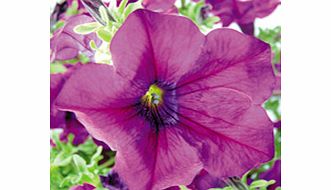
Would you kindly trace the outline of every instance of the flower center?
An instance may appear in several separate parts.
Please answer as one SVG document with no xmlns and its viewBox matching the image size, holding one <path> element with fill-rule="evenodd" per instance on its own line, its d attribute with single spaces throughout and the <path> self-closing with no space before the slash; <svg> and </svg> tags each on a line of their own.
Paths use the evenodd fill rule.
<svg viewBox="0 0 331 190">
<path fill-rule="evenodd" d="M 157 106 L 162 103 L 163 99 L 164 91 L 155 84 L 152 84 L 149 89 L 146 93 L 142 98 L 143 100 L 141 101 L 145 101 L 148 107 Z"/>
<path fill-rule="evenodd" d="M 178 122 L 177 109 L 177 104 L 176 93 L 173 86 L 162 82 L 158 82 L 151 85 L 146 93 L 142 97 L 140 101 L 137 105 L 139 115 L 144 117 L 157 132 L 163 127 L 173 125 Z"/>
</svg>

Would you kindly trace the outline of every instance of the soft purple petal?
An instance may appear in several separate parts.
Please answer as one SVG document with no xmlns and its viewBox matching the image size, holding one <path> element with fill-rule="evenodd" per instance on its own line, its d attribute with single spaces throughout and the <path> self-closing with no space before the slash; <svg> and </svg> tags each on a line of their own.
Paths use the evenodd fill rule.
<svg viewBox="0 0 331 190">
<path fill-rule="evenodd" d="M 139 138 L 135 138 L 134 142 L 124 150 L 119 151 L 116 156 L 116 161 L 115 168 L 126 181 L 130 190 L 151 189 L 155 190 L 164 189 L 175 185 L 184 184 L 190 184 L 194 176 L 202 169 L 202 165 L 198 157 L 196 150 L 191 146 L 182 138 L 182 134 L 187 132 L 180 128 L 173 126 L 172 128 L 168 128 L 165 130 L 161 130 L 157 136 L 152 131 L 144 133 Z"/>
<path fill-rule="evenodd" d="M 143 6 L 147 9 L 159 12 L 169 12 L 169 10 L 172 10 L 174 6 L 174 4 L 176 0 L 144 0 L 143 2 Z"/>
<path fill-rule="evenodd" d="M 260 173 L 259 177 L 260 179 L 264 179 L 269 181 L 270 180 L 275 180 L 276 182 L 276 183 L 268 187 L 268 190 L 275 190 L 276 188 L 281 186 L 281 160 L 276 160 L 272 168 L 264 172 Z"/>
<path fill-rule="evenodd" d="M 51 74 L 50 95 L 50 128 L 62 128 L 63 130 L 60 137 L 61 141 L 67 141 L 68 134 L 74 134 L 73 144 L 76 145 L 83 143 L 87 139 L 89 135 L 82 124 L 78 122 L 74 113 L 65 111 L 61 111 L 57 109 L 54 105 L 54 103 L 58 95 L 61 91 L 63 87 L 66 82 L 75 71 L 77 69 L 82 65 L 78 64 L 67 69 L 66 73 Z"/>
<path fill-rule="evenodd" d="M 207 171 L 203 170 L 194 178 L 194 179 L 192 183 L 188 186 L 191 190 L 206 190 L 212 188 L 222 188 L 226 186 L 226 183 L 221 179 L 217 177 L 215 177 L 209 174 Z"/>
<path fill-rule="evenodd" d="M 204 163 L 204 167 L 211 175 L 219 177 L 236 176 L 240 176 L 249 170 L 273 158 L 274 151 L 273 140 L 273 132 L 272 123 L 268 118 L 262 107 L 253 104 L 248 96 L 231 90 L 221 88 L 212 90 L 200 91 L 180 98 L 179 103 L 181 105 L 179 110 L 180 118 L 183 127 L 187 128 L 190 133 L 188 133 L 186 139 L 200 151 L 200 157 Z"/>
<path fill-rule="evenodd" d="M 274 128 L 280 129 L 281 127 L 281 120 L 280 120 L 275 123 L 274 124 Z"/>
<path fill-rule="evenodd" d="M 254 36 L 254 22 L 250 22 L 252 23 L 243 24 L 239 24 L 239 26 L 242 32 L 246 34 Z"/>
<path fill-rule="evenodd" d="M 121 178 L 117 172 L 113 170 L 111 170 L 108 174 L 107 176 L 100 176 L 101 184 L 102 182 L 103 187 L 107 188 L 109 190 L 128 190 L 127 186 L 126 185 Z"/>
<path fill-rule="evenodd" d="M 138 82 L 141 80 L 151 83 L 156 80 L 171 82 L 175 82 L 192 67 L 200 52 L 204 40 L 204 36 L 194 24 L 189 20 L 183 17 L 155 13 L 143 10 L 138 10 L 131 14 L 119 30 L 112 40 L 111 47 L 112 57 L 117 71 L 126 78 L 133 79 Z"/>
<path fill-rule="evenodd" d="M 60 112 L 56 109 L 53 106 L 55 100 L 61 89 L 64 84 L 65 80 L 64 78 L 67 77 L 63 74 L 52 74 L 50 80 L 51 84 L 50 82 L 50 128 L 61 128 L 64 126 L 65 122 L 65 114 L 64 112 Z"/>
<path fill-rule="evenodd" d="M 179 113 L 182 125 L 191 130 L 196 142 L 200 141 L 201 143 L 191 143 L 199 149 L 207 171 L 213 175 L 220 177 L 227 176 L 237 176 L 262 163 L 272 159 L 274 153 L 273 140 L 273 132 L 272 123 L 268 118 L 265 112 L 260 105 L 271 96 L 275 81 L 273 71 L 271 65 L 271 59 L 270 46 L 259 40 L 239 33 L 229 29 L 224 29 L 220 30 L 216 30 L 208 34 L 204 50 L 200 58 L 197 62 L 197 66 L 188 74 L 183 77 L 177 86 Z"/>
<path fill-rule="evenodd" d="M 60 140 L 65 142 L 66 141 L 67 141 L 69 133 L 74 135 L 73 143 L 74 145 L 78 145 L 84 143 L 85 141 L 89 136 L 89 134 L 84 127 L 76 118 L 74 114 L 75 113 L 67 112 L 66 111 L 67 116 L 66 120 L 66 124 L 64 128 L 63 126 L 63 131 L 60 136 Z M 68 117 L 72 117 L 73 118 L 68 118 Z"/>
<path fill-rule="evenodd" d="M 97 37 L 95 33 L 87 34 L 89 35 L 84 35 L 76 34 L 73 30 L 75 26 L 86 23 L 93 22 L 95 21 L 92 17 L 85 15 L 77 15 L 69 18 L 66 22 L 64 27 L 56 31 L 51 39 L 50 45 L 51 49 L 51 61 L 58 60 L 65 60 L 72 59 L 78 56 L 79 52 L 81 52 L 88 56 L 92 56 L 94 53 L 92 49 L 90 48 L 89 43 L 93 39 L 97 45 L 101 45 L 101 40 Z"/>
<path fill-rule="evenodd" d="M 62 109 L 74 111 L 78 118 L 92 135 L 94 137 L 108 144 L 113 150 L 117 150 L 117 139 L 124 143 L 128 137 L 129 139 L 131 134 L 123 126 L 126 122 L 132 125 L 136 121 L 134 116 L 136 116 L 134 106 L 139 99 L 141 94 L 143 94 L 148 90 L 141 87 L 135 86 L 129 81 L 126 80 L 115 73 L 113 66 L 97 64 L 87 64 L 78 69 L 70 78 L 64 87 L 56 103 Z M 133 131 L 136 129 L 131 127 Z"/>
<path fill-rule="evenodd" d="M 253 37 L 245 35 L 231 29 L 217 29 L 208 34 L 204 48 L 202 53 L 194 68 L 177 83 L 178 94 L 188 94 L 198 91 L 219 88 L 224 88 L 244 94 L 251 98 L 254 104 L 261 104 L 271 96 L 275 81 L 275 77 L 272 69 L 271 60 L 271 50 L 269 45 Z"/>
<path fill-rule="evenodd" d="M 82 184 L 84 185 L 77 185 L 70 188 L 70 190 L 93 190 L 96 188 L 92 185 L 87 183 Z"/>
<path fill-rule="evenodd" d="M 221 23 L 222 21 L 223 26 L 229 26 L 233 22 L 240 24 L 244 24 L 253 23 L 256 18 L 262 18 L 267 16 L 273 12 L 280 3 L 280 0 L 244 0 L 246 1 L 240 0 L 207 0 L 206 2 L 213 6 L 213 13 L 221 18 Z"/>
</svg>

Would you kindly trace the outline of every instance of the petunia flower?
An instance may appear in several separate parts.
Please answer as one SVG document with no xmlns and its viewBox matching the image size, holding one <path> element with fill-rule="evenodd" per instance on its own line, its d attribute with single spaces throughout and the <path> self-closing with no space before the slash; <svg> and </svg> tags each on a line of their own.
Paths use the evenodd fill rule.
<svg viewBox="0 0 331 190">
<path fill-rule="evenodd" d="M 105 176 L 100 176 L 100 180 L 103 186 L 104 187 L 110 190 L 128 190 L 127 186 L 126 185 L 122 180 L 116 171 L 112 170 L 107 174 L 109 175 Z"/>
<path fill-rule="evenodd" d="M 78 64 L 73 67 L 70 67 L 65 73 L 51 74 L 50 95 L 50 109 L 51 107 L 50 114 L 50 124 L 51 128 L 62 128 L 63 132 L 61 133 L 60 138 L 62 141 L 66 141 L 69 134 L 74 134 L 73 144 L 76 145 L 83 143 L 88 138 L 89 134 L 84 127 L 76 118 L 75 114 L 71 112 L 64 111 L 60 111 L 55 108 L 54 106 L 54 102 L 58 95 L 61 91 L 64 85 L 67 80 L 76 69 L 82 65 Z"/>
<path fill-rule="evenodd" d="M 103 186 L 104 187 L 109 190 L 129 190 L 127 186 L 116 171 L 112 170 L 106 175 L 108 176 L 100 176 L 100 180 Z M 165 189 L 166 190 L 180 190 L 180 188 L 178 187 L 172 187 Z"/>
<path fill-rule="evenodd" d="M 280 3 L 280 0 L 206 0 L 206 2 L 212 5 L 213 13 L 221 18 L 222 25 L 226 27 L 230 25 L 233 22 L 237 23 L 240 27 L 243 32 L 250 35 L 254 35 L 254 22 L 256 18 L 262 18 L 267 16 L 271 14 L 277 7 Z"/>
<path fill-rule="evenodd" d="M 51 62 L 58 60 L 66 60 L 76 58 L 80 52 L 90 57 L 93 57 L 94 53 L 89 44 L 91 40 L 94 40 L 98 47 L 102 41 L 97 37 L 95 33 L 87 34 L 89 35 L 84 35 L 76 34 L 73 30 L 75 26 L 86 23 L 92 22 L 95 20 L 91 17 L 83 14 L 84 15 L 78 15 L 70 17 L 66 22 L 63 28 L 58 29 L 60 30 L 55 31 L 54 35 L 51 39 L 50 43 L 51 51 Z"/>
<path fill-rule="evenodd" d="M 227 185 L 224 180 L 221 179 L 217 177 L 215 177 L 209 174 L 207 171 L 203 170 L 194 178 L 194 179 L 192 183 L 188 186 L 191 190 L 206 190 L 212 188 L 222 188 L 226 186 L 228 186 Z"/>
<path fill-rule="evenodd" d="M 143 7 L 149 10 L 156 11 L 156 12 L 171 13 L 178 13 L 178 9 L 176 8 L 175 3 L 176 0 L 143 0 L 142 3 Z M 137 1 L 138 0 L 128 0 L 128 3 L 133 3 Z M 117 0 L 117 5 L 119 5 L 122 0 Z"/>
<path fill-rule="evenodd" d="M 276 188 L 281 186 L 281 160 L 276 160 L 272 168 L 260 174 L 259 177 L 260 179 L 271 180 L 275 180 L 276 182 L 272 185 L 268 187 L 268 190 L 275 190 Z"/>
<path fill-rule="evenodd" d="M 96 64 L 87 64 L 77 70 L 65 84 L 55 103 L 61 110 L 74 112 L 81 123 L 85 126 L 92 136 L 107 143 L 111 149 L 117 151 L 114 167 L 130 190 L 157 190 L 179 185 L 188 185 L 203 168 L 213 176 L 221 177 L 240 176 L 249 170 L 273 158 L 274 153 L 273 138 L 273 125 L 261 105 L 272 93 L 275 80 L 271 64 L 271 52 L 269 45 L 253 37 L 242 34 L 231 29 L 218 29 L 211 32 L 206 36 L 202 34 L 194 23 L 185 17 L 157 13 L 146 10 L 137 10 L 130 15 L 112 39 L 110 49 L 114 65 Z"/>
<path fill-rule="evenodd" d="M 159 12 L 170 13 L 174 13 L 178 12 L 178 11 L 175 5 L 174 5 L 176 0 L 144 0 L 142 4 L 147 9 Z"/>
<path fill-rule="evenodd" d="M 96 189 L 93 185 L 86 183 L 82 184 L 84 185 L 77 185 L 70 188 L 70 190 L 95 190 Z"/>
</svg>

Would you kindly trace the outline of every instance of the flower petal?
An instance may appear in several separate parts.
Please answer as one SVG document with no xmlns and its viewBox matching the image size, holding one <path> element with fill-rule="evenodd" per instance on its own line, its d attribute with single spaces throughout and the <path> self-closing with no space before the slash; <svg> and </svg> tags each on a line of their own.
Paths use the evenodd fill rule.
<svg viewBox="0 0 331 190">
<path fill-rule="evenodd" d="M 91 22 L 94 22 L 93 18 L 89 16 L 85 15 L 76 15 L 78 16 L 73 16 L 68 19 L 64 27 L 56 31 L 51 39 L 50 43 L 51 51 L 52 49 L 51 56 L 51 61 L 56 60 L 66 60 L 75 58 L 79 52 L 81 52 L 88 56 L 92 56 L 94 51 L 90 48 L 89 43 L 92 40 L 94 40 L 98 47 L 101 43 L 101 40 L 97 37 L 95 33 L 93 33 L 86 35 L 82 35 L 75 33 L 73 29 L 78 25 Z"/>
<path fill-rule="evenodd" d="M 82 184 L 84 185 L 77 185 L 70 188 L 70 190 L 92 190 L 96 189 L 93 185 L 86 183 Z"/>
<path fill-rule="evenodd" d="M 201 90 L 184 96 L 179 98 L 179 116 L 182 127 L 187 128 L 192 134 L 185 139 L 193 138 L 195 140 L 187 140 L 200 151 L 200 156 L 204 164 L 204 168 L 212 175 L 219 177 L 239 176 L 256 166 L 271 159 L 274 153 L 273 140 L 273 124 L 269 119 L 261 106 L 253 104 L 252 99 L 248 96 L 237 91 L 224 88 L 214 88 L 216 89 Z"/>
<path fill-rule="evenodd" d="M 221 179 L 213 176 L 208 173 L 207 171 L 203 170 L 194 178 L 193 182 L 188 186 L 188 187 L 193 190 L 206 190 L 212 188 L 222 188 L 228 185 Z"/>
<path fill-rule="evenodd" d="M 56 103 L 60 109 L 69 111 L 71 110 L 78 111 L 76 110 L 82 111 L 92 109 L 92 110 L 101 109 L 121 108 L 125 107 L 132 106 L 137 102 L 142 95 L 144 95 L 148 88 L 148 86 L 136 86 L 130 81 L 124 79 L 115 72 L 113 66 L 101 64 L 96 64 L 90 63 L 81 67 L 74 72 L 68 81 L 67 81 L 57 99 Z"/>
<path fill-rule="evenodd" d="M 191 146 L 181 137 L 182 133 L 187 132 L 175 126 L 173 126 L 160 131 L 157 136 L 153 131 L 148 131 L 135 142 L 134 146 L 128 146 L 125 150 L 119 151 L 116 157 L 116 163 L 115 168 L 125 180 L 131 190 L 149 189 L 156 190 L 163 189 L 180 184 L 189 184 L 193 179 L 196 173 L 197 173 L 201 170 L 202 166 L 197 154 L 195 148 Z"/>
<path fill-rule="evenodd" d="M 115 35 L 111 43 L 111 50 L 113 61 L 117 71 L 126 78 L 131 79 L 148 81 L 151 83 L 156 80 L 172 82 L 176 81 L 191 68 L 198 56 L 201 50 L 201 46 L 204 41 L 204 37 L 197 27 L 188 19 L 183 17 L 156 13 L 146 10 L 137 10 L 129 16 L 125 22 Z"/>
<path fill-rule="evenodd" d="M 174 5 L 176 0 L 144 0 L 142 4 L 147 9 L 156 11 L 161 12 L 166 12 L 173 8 Z"/>
<path fill-rule="evenodd" d="M 268 170 L 264 172 L 260 173 L 259 177 L 260 179 L 271 180 L 275 180 L 276 182 L 270 186 L 269 185 L 268 189 L 273 190 L 277 189 L 276 188 L 281 186 L 281 160 L 276 160 L 274 164 L 271 169 Z"/>
<path fill-rule="evenodd" d="M 178 82 L 177 87 L 179 94 L 187 94 L 204 89 L 221 88 L 226 88 L 241 92 L 250 97 L 254 103 L 259 104 L 263 103 L 272 93 L 275 82 L 275 77 L 272 69 L 270 47 L 269 45 L 253 37 L 245 35 L 231 29 L 218 29 L 220 30 L 215 30 L 208 34 L 204 49 L 194 68 Z"/>
</svg>

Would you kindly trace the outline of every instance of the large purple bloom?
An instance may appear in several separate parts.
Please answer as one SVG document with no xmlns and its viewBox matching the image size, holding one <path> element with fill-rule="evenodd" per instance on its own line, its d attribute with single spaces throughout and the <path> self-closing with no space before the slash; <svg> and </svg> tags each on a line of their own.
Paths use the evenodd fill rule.
<svg viewBox="0 0 331 190">
<path fill-rule="evenodd" d="M 89 35 L 84 35 L 76 34 L 73 30 L 75 26 L 86 23 L 95 22 L 93 18 L 87 15 L 77 15 L 69 18 L 65 23 L 64 27 L 56 31 L 51 39 L 50 43 L 51 51 L 51 62 L 55 60 L 66 60 L 76 58 L 80 52 L 88 56 L 92 56 L 94 53 L 92 49 L 90 48 L 89 43 L 92 40 L 94 40 L 98 46 L 101 44 L 101 40 L 97 37 L 95 33 L 87 34 Z"/>
<path fill-rule="evenodd" d="M 261 105 L 272 93 L 275 81 L 271 63 L 270 46 L 262 41 L 229 29 L 220 29 L 212 31 L 206 36 L 201 33 L 194 23 L 183 17 L 156 13 L 146 10 L 137 10 L 130 15 L 112 39 L 111 50 L 114 66 L 97 64 L 88 64 L 78 69 L 66 83 L 57 100 L 56 104 L 60 109 L 74 112 L 87 129 L 94 137 L 107 143 L 113 150 L 117 150 L 115 169 L 121 176 L 131 190 L 157 190 L 181 184 L 190 184 L 195 176 L 204 168 L 210 174 L 217 177 L 238 176 L 272 158 L 274 153 L 272 124 Z"/>
<path fill-rule="evenodd" d="M 257 18 L 262 18 L 267 16 L 273 12 L 280 3 L 280 0 L 206 0 L 206 2 L 212 5 L 212 9 L 214 14 L 220 16 L 223 26 L 229 26 L 233 22 L 238 23 L 244 33 L 251 34 L 251 36 L 254 32 L 254 20 Z"/>
</svg>

